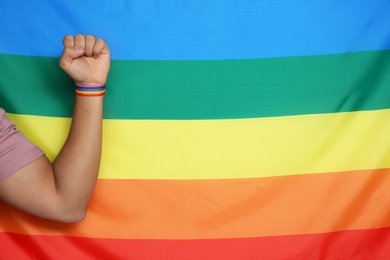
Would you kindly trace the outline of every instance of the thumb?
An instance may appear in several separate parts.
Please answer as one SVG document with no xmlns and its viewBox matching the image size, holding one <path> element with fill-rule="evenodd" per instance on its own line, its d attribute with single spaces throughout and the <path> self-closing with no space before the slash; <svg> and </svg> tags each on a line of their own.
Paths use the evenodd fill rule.
<svg viewBox="0 0 390 260">
<path fill-rule="evenodd" d="M 65 69 L 69 67 L 75 59 L 76 59 L 84 55 L 85 51 L 85 49 L 79 46 L 65 46 L 59 62 L 61 67 L 61 68 Z"/>
</svg>

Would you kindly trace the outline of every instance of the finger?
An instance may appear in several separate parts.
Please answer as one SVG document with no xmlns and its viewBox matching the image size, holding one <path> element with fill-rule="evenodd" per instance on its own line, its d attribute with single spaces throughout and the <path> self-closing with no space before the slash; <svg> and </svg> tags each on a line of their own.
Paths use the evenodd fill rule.
<svg viewBox="0 0 390 260">
<path fill-rule="evenodd" d="M 85 49 L 85 35 L 79 34 L 77 34 L 74 38 L 74 45 L 77 46 L 81 47 L 81 48 Z"/>
<path fill-rule="evenodd" d="M 78 58 L 79 57 L 84 55 L 84 49 L 78 46 L 65 46 L 63 52 L 59 61 L 60 67 L 65 70 L 72 64 L 73 60 Z"/>
<path fill-rule="evenodd" d="M 73 60 L 83 55 L 85 51 L 83 47 L 80 47 L 86 45 L 82 43 L 83 39 L 82 35 L 81 35 L 74 37 L 70 35 L 64 37 L 62 43 L 63 41 L 64 48 L 63 52 L 59 61 L 60 67 L 65 70 L 70 67 L 71 63 L 72 64 Z M 76 38 L 77 40 L 77 44 L 79 44 L 80 45 L 76 45 Z"/>
<path fill-rule="evenodd" d="M 108 46 L 107 45 L 103 39 L 97 39 L 93 50 L 93 54 L 94 58 L 99 58 L 101 54 L 109 54 Z"/>
<path fill-rule="evenodd" d="M 85 55 L 89 57 L 91 57 L 93 54 L 94 46 L 95 48 L 96 39 L 95 37 L 91 35 L 87 35 L 85 38 Z"/>
<path fill-rule="evenodd" d="M 63 41 L 63 45 L 66 46 L 74 46 L 74 37 L 72 35 L 68 35 L 64 37 L 62 43 Z"/>
</svg>

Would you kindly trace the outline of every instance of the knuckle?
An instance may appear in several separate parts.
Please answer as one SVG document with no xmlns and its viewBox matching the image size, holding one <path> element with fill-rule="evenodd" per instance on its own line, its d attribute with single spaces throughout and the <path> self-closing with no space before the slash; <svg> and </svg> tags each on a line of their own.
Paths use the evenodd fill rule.
<svg viewBox="0 0 390 260">
<path fill-rule="evenodd" d="M 84 39 L 86 37 L 82 34 L 76 34 L 75 37 L 75 39 L 80 40 Z"/>
<path fill-rule="evenodd" d="M 67 43 L 73 40 L 73 36 L 69 35 L 67 35 L 63 38 L 62 42 L 65 43 Z"/>
</svg>

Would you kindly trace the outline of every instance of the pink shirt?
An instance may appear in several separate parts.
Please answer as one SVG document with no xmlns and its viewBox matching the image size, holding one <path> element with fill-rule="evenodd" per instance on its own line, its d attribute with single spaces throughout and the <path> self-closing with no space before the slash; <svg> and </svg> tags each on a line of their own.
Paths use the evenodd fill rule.
<svg viewBox="0 0 390 260">
<path fill-rule="evenodd" d="M 16 129 L 16 127 L 9 119 L 6 114 L 4 110 L 0 108 L 0 181 L 11 175 L 30 163 L 38 158 L 44 154 L 44 152 L 26 138 L 23 133 Z"/>
</svg>

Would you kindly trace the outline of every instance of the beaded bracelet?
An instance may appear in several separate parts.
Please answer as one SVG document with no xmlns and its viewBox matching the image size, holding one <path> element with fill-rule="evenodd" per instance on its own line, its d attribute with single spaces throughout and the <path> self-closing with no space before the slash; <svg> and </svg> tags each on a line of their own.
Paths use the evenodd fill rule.
<svg viewBox="0 0 390 260">
<path fill-rule="evenodd" d="M 105 93 L 106 89 L 106 85 L 96 86 L 86 86 L 76 85 L 75 88 L 76 95 L 81 96 L 90 97 L 103 96 Z"/>
</svg>

